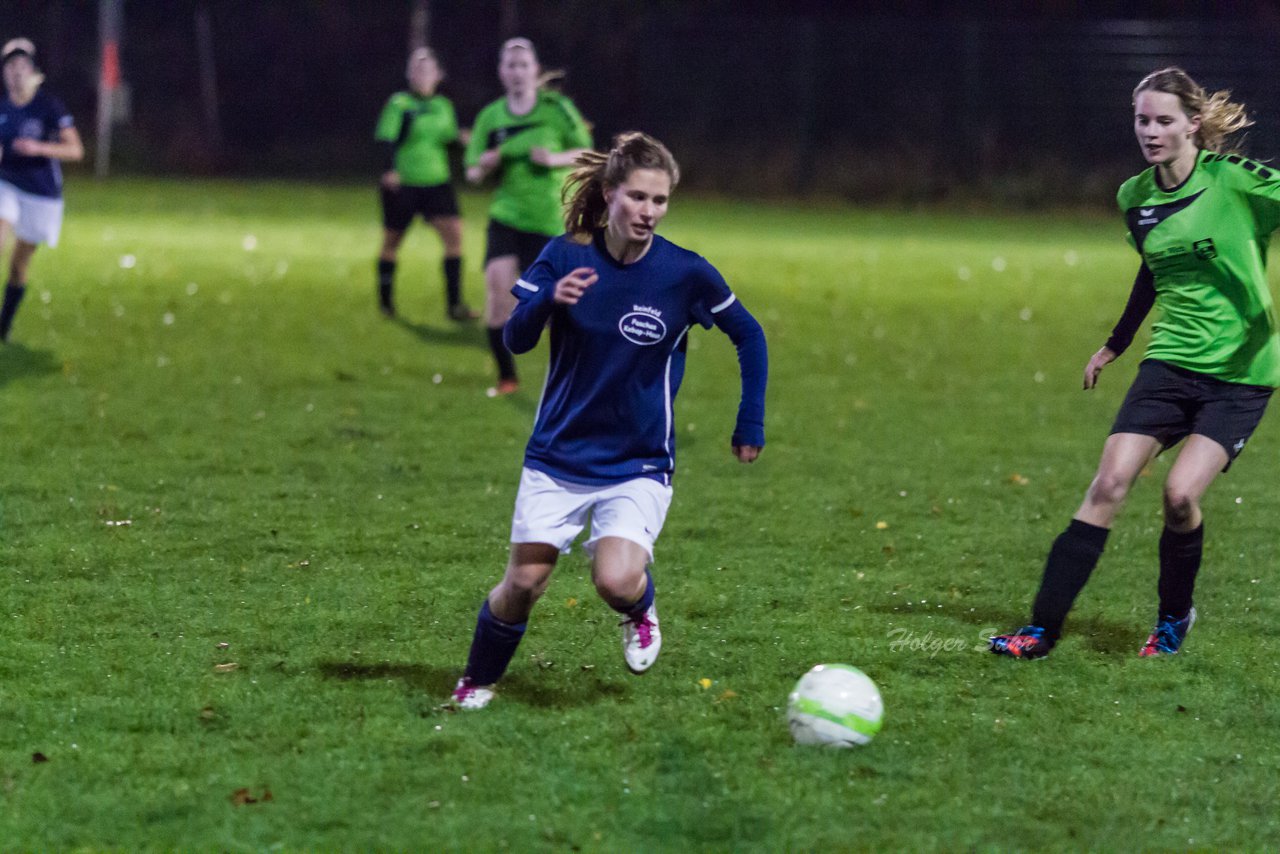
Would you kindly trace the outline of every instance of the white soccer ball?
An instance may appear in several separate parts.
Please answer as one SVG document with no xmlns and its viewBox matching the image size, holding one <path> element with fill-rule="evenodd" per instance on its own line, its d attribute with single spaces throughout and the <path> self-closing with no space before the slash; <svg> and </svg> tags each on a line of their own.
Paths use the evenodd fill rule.
<svg viewBox="0 0 1280 854">
<path fill-rule="evenodd" d="M 799 680 L 788 698 L 787 716 L 791 733 L 797 743 L 841 747 L 868 744 L 882 726 L 883 702 L 879 691 L 873 681 L 857 668 L 842 664 L 821 664 L 814 667 Z"/>
</svg>

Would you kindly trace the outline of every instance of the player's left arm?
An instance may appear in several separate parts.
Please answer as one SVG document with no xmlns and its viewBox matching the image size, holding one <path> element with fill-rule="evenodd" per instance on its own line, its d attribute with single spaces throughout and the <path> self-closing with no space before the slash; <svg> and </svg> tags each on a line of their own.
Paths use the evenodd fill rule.
<svg viewBox="0 0 1280 854">
<path fill-rule="evenodd" d="M 768 372 L 768 358 L 766 338 L 762 328 L 755 318 L 742 304 L 724 281 L 723 277 L 708 263 L 701 261 L 703 282 L 700 295 L 691 306 L 694 319 L 707 328 L 714 325 L 729 336 L 736 348 L 741 380 L 741 397 L 731 444 L 732 453 L 742 462 L 749 463 L 756 459 L 765 443 L 764 428 L 765 396 Z"/>
<path fill-rule="evenodd" d="M 765 443 L 764 428 L 765 394 L 768 371 L 767 343 L 763 329 L 755 318 L 735 297 L 732 303 L 718 311 L 712 309 L 715 325 L 729 336 L 736 348 L 741 378 L 741 398 L 731 445 L 734 454 L 741 462 L 748 463 L 756 459 Z"/>
<path fill-rule="evenodd" d="M 562 150 L 556 152 L 541 146 L 530 149 L 530 161 L 550 169 L 573 166 L 580 153 L 591 150 L 592 142 L 590 127 L 570 99 L 561 95 L 554 95 L 559 121 L 559 133 Z"/>
<path fill-rule="evenodd" d="M 443 146 L 459 141 L 461 135 L 454 106 L 450 100 L 441 96 L 445 119 L 440 142 Z"/>
<path fill-rule="evenodd" d="M 534 163 L 547 168 L 559 168 L 573 166 L 579 154 L 591 149 L 585 148 L 576 148 L 558 152 L 554 152 L 544 147 L 535 147 L 530 150 L 529 159 Z"/>
<path fill-rule="evenodd" d="M 1269 234 L 1280 226 L 1280 169 L 1233 155 L 1228 155 L 1221 167 L 1240 193 L 1244 195 L 1254 215 L 1258 234 Z"/>
</svg>

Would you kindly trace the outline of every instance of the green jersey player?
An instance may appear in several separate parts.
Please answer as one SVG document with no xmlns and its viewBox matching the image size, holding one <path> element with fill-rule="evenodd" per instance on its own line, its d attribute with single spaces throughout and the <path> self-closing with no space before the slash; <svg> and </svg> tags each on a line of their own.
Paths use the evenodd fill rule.
<svg viewBox="0 0 1280 854">
<path fill-rule="evenodd" d="M 395 314 L 393 291 L 398 251 L 405 233 L 416 214 L 420 216 L 437 231 L 443 244 L 443 268 L 448 318 L 467 321 L 475 316 L 461 298 L 462 223 L 452 185 L 447 146 L 459 140 L 460 134 L 453 106 L 449 99 L 435 92 L 444 75 L 433 52 L 426 47 L 415 50 L 409 58 L 406 74 L 410 89 L 393 94 L 383 109 L 376 126 L 375 138 L 387 148 L 386 167 L 380 182 L 384 235 L 377 266 L 380 308 L 388 317 Z"/>
<path fill-rule="evenodd" d="M 520 37 L 505 41 L 500 51 L 499 75 L 507 94 L 482 109 L 475 121 L 465 156 L 468 180 L 476 184 L 496 172 L 500 181 L 490 209 L 485 268 L 486 296 L 484 320 L 488 330 L 489 343 L 498 367 L 498 383 L 490 394 L 509 394 L 519 389 L 513 358 L 502 341 L 502 330 L 516 303 L 511 292 L 522 270 L 531 265 L 549 240 L 562 232 L 561 189 L 569 168 L 580 153 L 592 145 L 590 130 L 569 98 L 540 86 L 544 78 L 532 43 Z"/>
<path fill-rule="evenodd" d="M 1101 555 L 1111 525 L 1136 477 L 1155 455 L 1186 438 L 1163 486 L 1164 527 L 1159 544 L 1158 614 L 1141 656 L 1177 654 L 1196 617 L 1192 596 L 1203 548 L 1202 496 L 1218 474 L 1230 466 L 1255 429 L 1280 378 L 1280 340 L 1265 271 L 1265 255 L 1270 235 L 1280 224 L 1280 171 L 1223 151 L 1224 140 L 1249 123 L 1243 108 L 1222 92 L 1208 94 L 1180 68 L 1167 68 L 1148 75 L 1134 91 L 1135 134 L 1150 168 L 1124 183 L 1116 196 L 1142 263 L 1127 305 L 1108 342 L 1090 360 L 1084 371 L 1084 388 L 1093 388 L 1102 369 L 1124 351 L 1152 306 L 1157 310 L 1150 343 L 1105 445 L 1098 471 L 1071 523 L 1053 544 L 1027 627 L 990 639 L 993 653 L 1028 659 L 1046 655 L 1059 638 L 1065 617 Z"/>
</svg>

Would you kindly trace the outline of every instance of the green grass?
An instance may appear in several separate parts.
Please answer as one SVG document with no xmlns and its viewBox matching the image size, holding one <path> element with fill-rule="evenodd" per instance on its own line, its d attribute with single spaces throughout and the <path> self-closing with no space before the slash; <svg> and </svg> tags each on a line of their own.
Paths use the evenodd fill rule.
<svg viewBox="0 0 1280 854">
<path fill-rule="evenodd" d="M 656 567 L 666 643 L 660 664 L 641 679 L 623 670 L 614 616 L 593 594 L 580 553 L 564 559 L 494 706 L 475 715 L 440 708 L 465 658 L 477 606 L 501 571 L 523 444 L 530 426 L 546 351 L 521 358 L 526 389 L 512 399 L 486 399 L 491 370 L 480 332 L 443 321 L 435 237 L 416 227 L 402 252 L 399 323 L 375 313 L 371 270 L 379 236 L 373 188 L 72 180 L 63 246 L 36 255 L 31 293 L 0 361 L 0 426 L 5 474 L 0 509 L 0 849 L 245 850 L 301 849 L 550 850 L 1266 849 L 1280 843 L 1276 648 L 1276 421 L 1265 421 L 1240 463 L 1210 491 L 1199 625 L 1178 660 L 1136 659 L 1153 616 L 1160 477 L 1167 460 L 1140 482 L 1053 658 L 1030 666 L 977 652 L 982 635 L 1022 621 L 1049 543 L 1076 508 L 1138 353 L 1107 369 L 1096 393 L 1079 391 L 1079 373 L 1121 309 L 1135 262 L 1116 217 L 968 215 L 820 209 L 678 199 L 664 233 L 710 257 L 765 326 L 772 353 L 767 449 L 754 467 L 736 465 L 727 449 L 738 389 L 733 349 L 719 332 L 696 332 L 679 406 L 680 475 Z M 854 663 L 879 682 L 887 708 L 885 728 L 869 747 L 836 752 L 793 747 L 781 712 L 790 686 L 814 662 Z M 479 302 L 484 199 L 468 196 L 466 291 Z M 940 643 L 937 653 L 894 640 Z"/>
</svg>

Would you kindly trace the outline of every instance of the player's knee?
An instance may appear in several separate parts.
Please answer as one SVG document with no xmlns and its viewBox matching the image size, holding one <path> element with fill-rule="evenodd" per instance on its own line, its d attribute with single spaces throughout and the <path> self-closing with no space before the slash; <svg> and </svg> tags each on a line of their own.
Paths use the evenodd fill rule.
<svg viewBox="0 0 1280 854">
<path fill-rule="evenodd" d="M 597 571 L 593 579 L 596 590 L 601 599 L 612 606 L 627 605 L 643 595 L 645 580 L 642 572 L 638 574 L 625 572 Z"/>
<path fill-rule="evenodd" d="M 1176 526 L 1188 522 L 1194 515 L 1197 505 L 1197 497 L 1191 492 L 1175 484 L 1166 484 L 1163 495 L 1165 517 L 1167 522 Z"/>
<path fill-rule="evenodd" d="M 508 600 L 530 606 L 537 601 L 546 590 L 549 576 L 539 573 L 515 571 L 508 573 L 501 583 L 503 597 Z"/>
<path fill-rule="evenodd" d="M 486 276 L 486 289 L 491 297 L 499 300 L 508 293 L 510 287 L 514 285 L 514 281 L 509 284 L 506 277 Z"/>
<path fill-rule="evenodd" d="M 1100 472 L 1089 487 L 1088 498 L 1092 504 L 1115 505 L 1123 502 L 1130 488 L 1130 483 L 1128 479 L 1111 472 Z"/>
<path fill-rule="evenodd" d="M 462 246 L 462 228 L 460 223 L 443 224 L 438 230 L 439 230 L 443 245 L 447 253 L 456 254 L 460 253 Z"/>
</svg>

